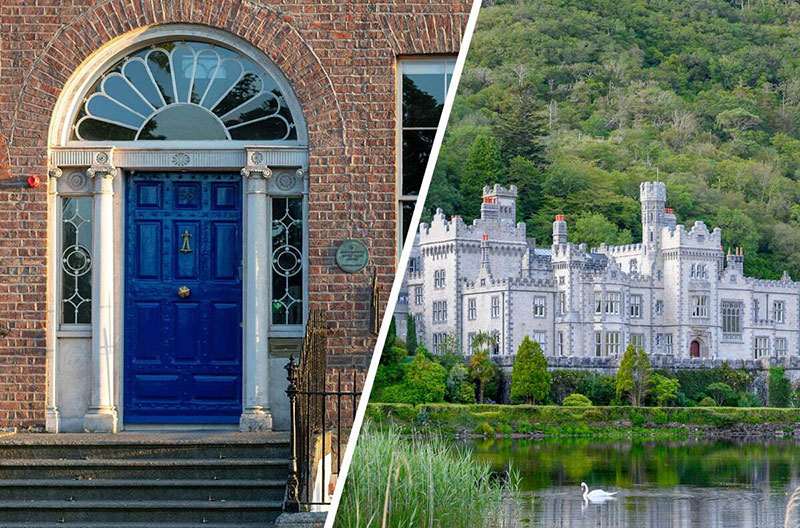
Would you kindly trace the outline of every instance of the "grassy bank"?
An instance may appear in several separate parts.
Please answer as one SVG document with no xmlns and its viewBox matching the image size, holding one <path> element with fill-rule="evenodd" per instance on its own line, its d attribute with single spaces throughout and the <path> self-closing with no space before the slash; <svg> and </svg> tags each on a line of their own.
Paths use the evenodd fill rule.
<svg viewBox="0 0 800 528">
<path fill-rule="evenodd" d="M 403 438 L 396 427 L 376 428 L 366 422 L 360 435 L 336 520 L 336 528 L 435 526 L 462 528 L 477 526 L 488 528 L 501 526 L 503 505 L 516 496 L 518 476 L 502 479 L 492 475 L 488 465 L 475 460 L 441 438 Z"/>
<path fill-rule="evenodd" d="M 719 407 L 715 408 L 653 407 L 636 407 L 618 406 L 590 407 L 429 404 L 413 406 L 405 404 L 369 404 L 367 415 L 372 421 L 382 425 L 393 424 L 406 431 L 423 428 L 444 434 L 509 435 L 519 434 L 534 435 L 591 435 L 646 434 L 679 435 L 713 433 L 746 433 L 761 434 L 790 433 L 796 428 L 800 431 L 800 409 Z"/>
</svg>

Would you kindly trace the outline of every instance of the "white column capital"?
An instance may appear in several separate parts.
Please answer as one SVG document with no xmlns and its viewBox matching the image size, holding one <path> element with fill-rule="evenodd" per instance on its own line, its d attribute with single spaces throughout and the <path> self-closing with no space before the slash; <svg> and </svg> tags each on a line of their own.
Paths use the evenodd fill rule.
<svg viewBox="0 0 800 528">
<path fill-rule="evenodd" d="M 49 168 L 48 173 L 48 194 L 54 195 L 58 193 L 58 179 L 64 174 L 61 168 L 53 166 Z"/>
<path fill-rule="evenodd" d="M 271 178 L 273 172 L 268 166 L 264 165 L 248 165 L 240 170 L 241 175 L 246 178 L 260 178 L 267 179 Z"/>
</svg>

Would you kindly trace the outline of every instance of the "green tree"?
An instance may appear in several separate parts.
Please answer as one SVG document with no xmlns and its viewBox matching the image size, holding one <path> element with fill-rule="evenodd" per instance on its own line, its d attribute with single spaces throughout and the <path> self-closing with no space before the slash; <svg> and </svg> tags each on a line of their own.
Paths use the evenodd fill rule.
<svg viewBox="0 0 800 528">
<path fill-rule="evenodd" d="M 408 355 L 412 356 L 416 354 L 418 344 L 417 342 L 415 317 L 411 314 L 408 314 L 407 319 L 407 327 L 406 344 Z"/>
<path fill-rule="evenodd" d="M 680 388 L 680 381 L 674 378 L 670 378 L 659 374 L 654 374 L 652 377 L 652 393 L 655 398 L 658 405 L 662 407 L 668 406 L 677 399 Z"/>
<path fill-rule="evenodd" d="M 469 369 L 471 378 L 476 382 L 478 390 L 478 403 L 483 403 L 486 385 L 494 379 L 495 375 L 495 365 L 485 352 L 475 352 L 470 360 Z"/>
<path fill-rule="evenodd" d="M 579 215 L 573 223 L 572 227 L 568 232 L 568 236 L 569 240 L 575 243 L 585 243 L 590 247 L 597 247 L 602 243 L 606 243 L 610 245 L 623 245 L 630 244 L 634 241 L 631 233 L 628 229 L 621 230 L 604 216 L 598 213 L 590 213 L 586 212 Z"/>
<path fill-rule="evenodd" d="M 505 163 L 517 156 L 524 158 L 540 166 L 546 164 L 545 149 L 541 139 L 544 135 L 540 113 L 536 106 L 537 102 L 534 94 L 527 90 L 515 90 L 510 104 L 510 108 L 500 113 L 498 125 L 494 129 L 495 135 L 502 146 L 502 156 Z"/>
<path fill-rule="evenodd" d="M 791 383 L 785 375 L 784 367 L 772 367 L 769 374 L 768 391 L 769 404 L 773 407 L 787 407 L 791 404 L 792 388 Z"/>
<path fill-rule="evenodd" d="M 470 376 L 469 372 L 464 364 L 460 362 L 453 365 L 448 373 L 446 382 L 447 388 L 446 399 L 453 403 L 475 403 L 476 399 L 475 394 L 475 386 L 470 380 Z"/>
<path fill-rule="evenodd" d="M 730 403 L 737 398 L 737 393 L 726 383 L 720 382 L 716 382 L 708 385 L 705 390 L 708 396 L 713 398 L 717 406 L 723 406 Z"/>
<path fill-rule="evenodd" d="M 441 365 L 429 359 L 423 354 L 417 354 L 409 365 L 405 377 L 405 382 L 408 392 L 415 397 L 417 403 L 435 403 L 444 401 L 446 389 L 446 381 L 447 373 Z"/>
<path fill-rule="evenodd" d="M 512 370 L 511 400 L 516 403 L 523 402 L 529 404 L 533 404 L 544 399 L 550 391 L 551 376 L 547 369 L 547 363 L 539 343 L 532 341 L 529 337 L 525 336 L 517 352 Z"/>
<path fill-rule="evenodd" d="M 473 354 L 480 352 L 488 355 L 492 348 L 498 345 L 498 339 L 493 335 L 487 332 L 480 331 L 474 335 L 470 345 Z"/>
<path fill-rule="evenodd" d="M 479 216 L 483 186 L 502 182 L 502 175 L 504 170 L 497 141 L 493 137 L 486 134 L 482 134 L 476 137 L 471 146 L 466 159 L 461 181 L 461 191 L 462 197 L 465 201 L 462 205 L 463 214 L 466 220 Z"/>
<path fill-rule="evenodd" d="M 396 323 L 394 315 L 391 319 L 385 343 L 384 342 L 383 352 L 381 356 L 381 363 L 386 364 L 391 362 L 395 360 L 395 356 L 391 352 L 391 348 L 395 346 L 395 342 L 397 337 L 396 328 Z"/>
<path fill-rule="evenodd" d="M 633 344 L 629 344 L 621 360 L 619 369 L 616 376 L 616 391 L 618 399 L 627 394 L 632 406 L 639 406 L 643 404 L 645 396 L 649 393 L 651 386 L 651 368 L 649 358 L 642 348 L 637 350 Z"/>
</svg>

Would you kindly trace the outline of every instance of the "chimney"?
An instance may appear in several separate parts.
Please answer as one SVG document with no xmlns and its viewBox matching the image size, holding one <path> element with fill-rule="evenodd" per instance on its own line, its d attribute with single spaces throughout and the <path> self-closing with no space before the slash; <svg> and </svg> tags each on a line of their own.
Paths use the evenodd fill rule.
<svg viewBox="0 0 800 528">
<path fill-rule="evenodd" d="M 567 243 L 567 224 L 565 220 L 565 216 L 562 214 L 558 214 L 560 215 L 556 215 L 555 220 L 553 224 L 553 245 L 562 245 Z"/>
<path fill-rule="evenodd" d="M 744 260 L 743 252 L 742 248 L 736 247 L 732 255 L 729 247 L 726 261 L 727 259 L 727 267 L 737 272 L 742 275 L 744 274 L 743 270 Z"/>
</svg>

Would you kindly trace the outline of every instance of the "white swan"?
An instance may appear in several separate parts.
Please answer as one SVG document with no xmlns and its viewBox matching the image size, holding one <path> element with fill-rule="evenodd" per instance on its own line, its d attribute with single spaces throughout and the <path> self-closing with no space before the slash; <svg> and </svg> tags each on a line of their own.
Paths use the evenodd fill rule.
<svg viewBox="0 0 800 528">
<path fill-rule="evenodd" d="M 583 493 L 583 498 L 586 500 L 598 502 L 609 500 L 613 499 L 617 492 L 607 492 L 603 490 L 594 490 L 590 492 L 588 486 L 583 481 L 581 484 L 581 489 Z"/>
</svg>

